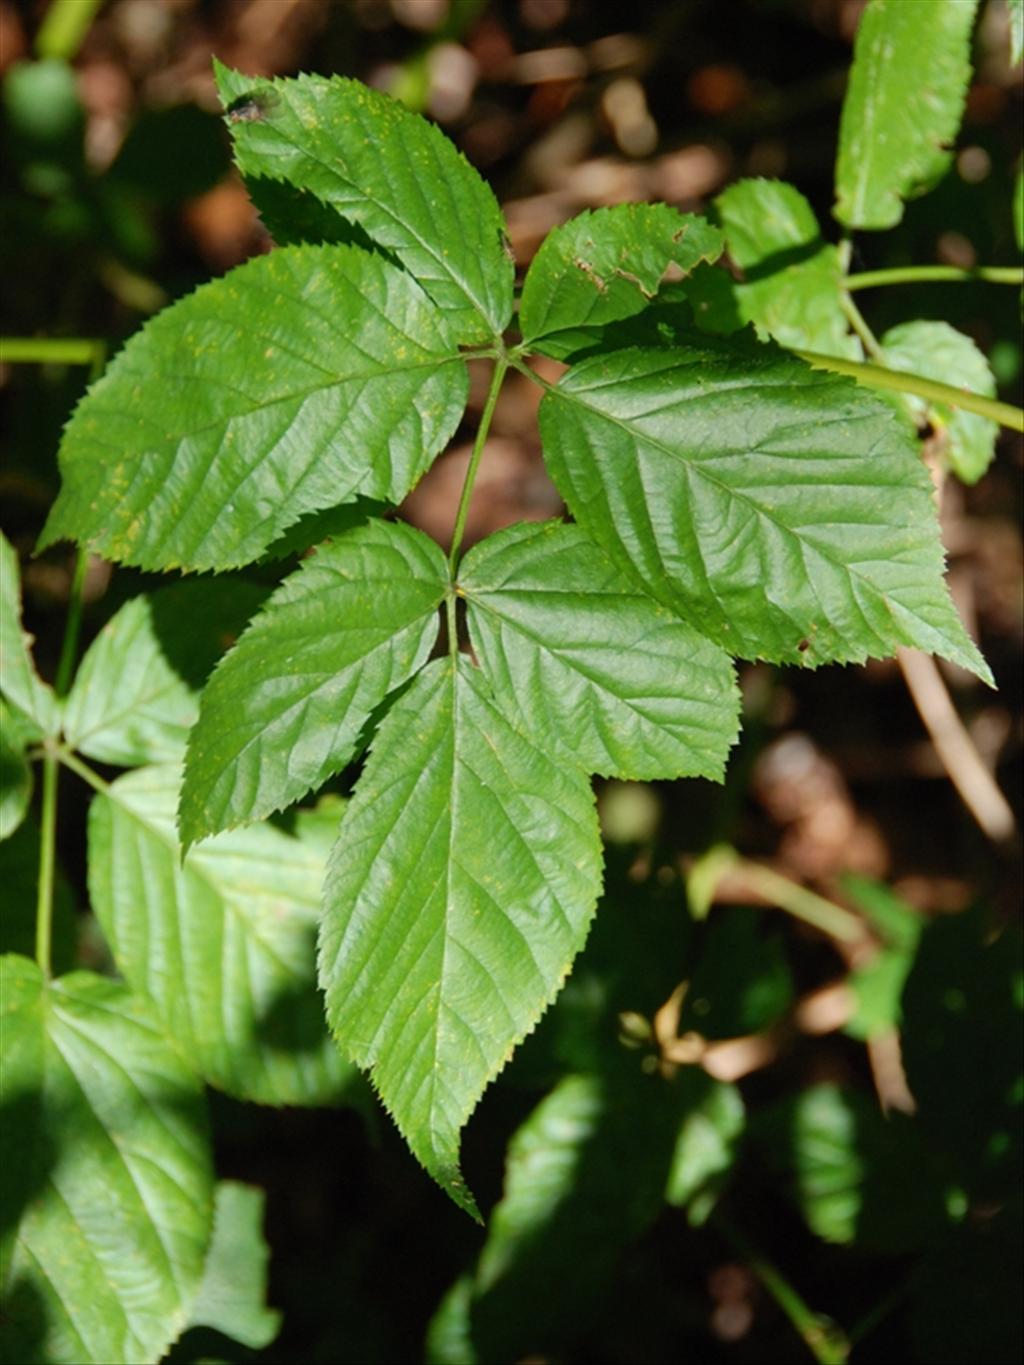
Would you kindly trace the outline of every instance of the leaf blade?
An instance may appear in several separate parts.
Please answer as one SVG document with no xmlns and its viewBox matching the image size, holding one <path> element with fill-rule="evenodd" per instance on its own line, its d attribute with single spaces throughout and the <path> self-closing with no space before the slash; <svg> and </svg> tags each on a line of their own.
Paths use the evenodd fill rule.
<svg viewBox="0 0 1024 1365">
<path fill-rule="evenodd" d="M 454 431 L 465 403 L 467 375 L 442 315 L 410 276 L 379 256 L 348 246 L 286 248 L 248 262 L 156 315 L 127 345 L 75 410 L 61 446 L 62 489 L 41 535 L 41 547 L 65 537 L 89 543 L 108 558 L 145 568 L 227 569 L 252 561 L 303 515 L 363 496 L 396 503 L 413 486 Z M 149 414 L 144 395 L 156 387 L 160 408 Z"/>
<path fill-rule="evenodd" d="M 82 971 L 47 985 L 33 962 L 9 956 L 3 959 L 5 1014 L 5 1101 L 23 1120 L 15 1132 L 5 1123 L 5 1172 L 16 1172 L 7 1193 L 20 1215 L 13 1243 L 3 1333 L 11 1347 L 10 1359 L 68 1362 L 143 1362 L 159 1358 L 184 1326 L 192 1296 L 199 1285 L 212 1217 L 212 1172 L 202 1092 L 197 1080 L 165 1040 L 145 1006 L 120 984 Z"/>
<path fill-rule="evenodd" d="M 854 62 L 842 111 L 836 173 L 835 218 L 847 228 L 882 229 L 896 225 L 903 216 L 903 200 L 932 187 L 947 169 L 960 123 L 971 69 L 969 45 L 978 0 L 921 0 L 910 6 L 898 0 L 871 0 L 862 18 L 855 44 Z"/>
<path fill-rule="evenodd" d="M 64 735 L 71 747 L 102 762 L 128 767 L 176 760 L 198 715 L 199 690 L 227 641 L 241 629 L 267 595 L 261 587 L 237 581 L 183 583 L 133 598 L 117 611 L 85 652 L 65 704 Z"/>
<path fill-rule="evenodd" d="M 218 90 L 226 106 L 239 169 L 245 178 L 260 177 L 282 181 L 315 198 L 364 230 L 372 240 L 395 255 L 450 317 L 461 342 L 483 341 L 502 332 L 511 317 L 513 264 L 503 247 L 504 218 L 489 187 L 440 130 L 383 94 L 348 78 L 308 76 L 262 83 L 215 62 Z M 231 120 L 230 105 L 251 95 L 267 102 L 261 118 Z"/>
<path fill-rule="evenodd" d="M 525 346 L 561 360 L 591 341 L 594 330 L 640 312 L 657 293 L 666 268 L 672 263 L 688 274 L 701 262 L 716 261 L 724 246 L 722 234 L 702 217 L 681 213 L 665 204 L 623 204 L 586 212 L 550 231 L 534 258 L 524 282 L 519 318 Z"/>
<path fill-rule="evenodd" d="M 51 687 L 40 679 L 35 669 L 31 651 L 32 637 L 23 629 L 18 557 L 11 543 L 0 532 L 0 676 L 3 693 L 11 703 L 30 723 L 28 739 L 57 734 L 60 723 L 60 704 Z"/>
<path fill-rule="evenodd" d="M 371 1072 L 375 1085 L 416 1157 L 460 1206 L 476 1216 L 475 1204 L 458 1171 L 458 1133 L 485 1088 L 552 999 L 587 933 L 600 882 L 600 854 L 592 792 L 579 770 L 565 770 L 513 729 L 491 700 L 475 669 L 463 658 L 437 660 L 421 673 L 390 711 L 379 731 L 329 864 L 320 937 L 320 976 L 332 1029 L 348 1056 Z"/>
<path fill-rule="evenodd" d="M 467 602 L 470 629 L 480 663 L 500 703 L 508 702 L 517 721 L 537 742 L 563 747 L 568 760 L 606 776 L 647 779 L 697 775 L 720 779 L 738 727 L 738 694 L 729 657 L 676 616 L 639 592 L 577 527 L 552 522 L 512 527 L 478 544 L 467 556 L 459 577 Z"/>
<path fill-rule="evenodd" d="M 439 547 L 422 533 L 401 523 L 371 521 L 321 548 L 283 582 L 231 652 L 225 656 L 204 691 L 197 722 L 189 740 L 181 807 L 181 831 L 186 847 L 207 835 L 261 818 L 296 801 L 347 765 L 372 710 L 425 663 L 439 631 L 436 611 L 447 587 L 447 566 Z"/>
<path fill-rule="evenodd" d="M 942 579 L 943 554 L 928 480 L 910 437 L 887 405 L 848 381 L 815 372 L 773 347 L 736 338 L 662 350 L 625 350 L 576 364 L 541 401 L 540 425 L 548 466 L 577 523 L 649 591 L 734 655 L 808 664 L 889 656 L 903 643 L 951 658 L 990 682 L 991 674 L 958 618 Z"/>
<path fill-rule="evenodd" d="M 330 1104 L 342 1098 L 354 1078 L 327 1035 L 314 978 L 314 942 L 324 856 L 318 840 L 307 838 L 300 823 L 296 838 L 267 824 L 222 835 L 193 851 L 182 867 L 174 822 L 181 773 L 176 765 L 143 768 L 122 776 L 94 799 L 89 814 L 89 883 L 92 902 L 120 969 L 135 989 L 152 1001 L 166 1033 L 184 1047 L 207 1081 L 235 1097 L 270 1104 Z"/>
</svg>

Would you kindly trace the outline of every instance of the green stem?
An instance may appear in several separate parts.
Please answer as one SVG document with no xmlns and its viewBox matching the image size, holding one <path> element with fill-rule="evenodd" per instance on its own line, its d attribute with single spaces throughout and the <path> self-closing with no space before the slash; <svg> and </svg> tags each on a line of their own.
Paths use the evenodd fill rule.
<svg viewBox="0 0 1024 1365">
<path fill-rule="evenodd" d="M 474 485 L 501 387 L 510 362 L 507 355 L 501 353 L 496 361 L 483 411 L 467 469 L 454 524 L 448 558 L 448 565 L 450 585 L 446 600 L 446 613 L 449 637 L 449 651 L 453 658 L 457 650 L 457 631 L 454 582 L 459 560 L 459 553 L 465 529 Z"/>
<path fill-rule="evenodd" d="M 93 769 L 83 762 L 70 750 L 61 746 L 54 750 L 55 759 L 77 775 L 99 794 L 107 794 L 110 789 L 109 784 L 102 779 Z"/>
<path fill-rule="evenodd" d="M 814 1312 L 776 1266 L 752 1246 L 743 1235 L 717 1211 L 713 1215 L 714 1225 L 763 1284 L 787 1317 L 819 1365 L 845 1365 L 849 1357 L 850 1345 L 844 1333 L 833 1321 Z"/>
<path fill-rule="evenodd" d="M 934 265 L 930 266 L 911 266 L 862 272 L 847 276 L 843 282 L 845 288 L 850 291 L 883 286 L 923 282 L 958 282 L 983 281 L 1007 285 L 1024 286 L 1024 269 L 1013 267 L 980 267 L 965 269 L 953 266 Z"/>
<path fill-rule="evenodd" d="M 0 360 L 7 363 L 80 364 L 101 367 L 105 351 L 105 343 L 99 339 L 81 338 L 42 338 L 0 337 Z"/>
<path fill-rule="evenodd" d="M 89 561 L 89 552 L 85 547 L 78 547 L 68 604 L 68 612 L 61 652 L 54 684 L 58 696 L 65 696 L 69 689 L 76 659 L 81 626 L 84 583 Z"/>
<path fill-rule="evenodd" d="M 913 394 L 924 399 L 957 407 L 988 418 L 1014 431 L 1024 432 L 1024 410 L 1010 404 L 916 375 L 868 363 L 859 362 L 810 351 L 794 350 L 793 353 L 813 366 L 853 377 L 868 387 Z"/>
<path fill-rule="evenodd" d="M 43 58 L 58 58 L 70 62 L 77 53 L 102 0 L 52 0 L 37 34 L 35 44 L 36 56 Z"/>
<path fill-rule="evenodd" d="M 37 963 L 45 979 L 49 980 L 51 976 L 53 904 L 56 845 L 58 763 L 52 740 L 47 740 L 42 762 L 42 784 L 39 873 L 37 887 L 36 942 L 35 947 Z"/>
<path fill-rule="evenodd" d="M 759 863 L 738 858 L 734 866 L 746 885 L 768 903 L 842 941 L 849 943 L 862 943 L 865 938 L 865 928 L 859 917 Z"/>
<path fill-rule="evenodd" d="M 840 307 L 868 354 L 884 365 L 884 352 L 866 321 L 855 303 L 848 293 L 844 292 L 840 294 Z"/>
</svg>

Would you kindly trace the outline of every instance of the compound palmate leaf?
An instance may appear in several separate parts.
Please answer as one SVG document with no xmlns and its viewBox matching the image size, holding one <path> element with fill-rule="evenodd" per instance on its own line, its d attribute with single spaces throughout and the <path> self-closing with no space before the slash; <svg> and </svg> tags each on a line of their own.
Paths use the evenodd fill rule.
<svg viewBox="0 0 1024 1365">
<path fill-rule="evenodd" d="M 959 620 L 943 581 L 943 555 L 929 482 L 909 432 L 887 404 L 843 377 L 813 370 L 775 347 L 737 338 L 658 350 L 630 349 L 582 361 L 541 400 L 540 422 L 548 468 L 578 523 L 628 571 L 730 653 L 745 657 L 813 664 L 889 656 L 903 643 L 945 656 L 990 681 L 992 676 Z"/>
<path fill-rule="evenodd" d="M 305 75 L 289 80 L 261 81 L 215 63 L 218 89 L 228 111 L 237 164 L 248 181 L 275 180 L 307 193 L 362 229 L 374 243 L 388 250 L 414 275 L 449 317 L 459 342 L 485 341 L 502 332 L 512 313 L 513 262 L 505 247 L 504 220 L 492 191 L 441 131 L 388 96 L 351 79 Z"/>
<path fill-rule="evenodd" d="M 191 734 L 182 796 L 181 829 L 185 845 L 214 832 L 263 817 L 301 798 L 347 764 L 372 710 L 426 661 L 438 632 L 437 609 L 445 593 L 448 568 L 437 544 L 410 526 L 374 520 L 316 551 L 274 594 L 235 648 L 225 656 L 203 693 L 198 723 Z"/>
<path fill-rule="evenodd" d="M 327 869 L 319 964 L 330 1024 L 345 1052 L 371 1076 L 416 1157 L 462 1207 L 475 1214 L 475 1204 L 458 1171 L 459 1132 L 482 1093 L 553 998 L 585 938 L 600 886 L 600 846 L 592 793 L 584 774 L 526 738 L 498 709 L 478 669 L 463 656 L 432 662 L 397 701 L 381 726 Z"/>
<path fill-rule="evenodd" d="M 81 971 L 47 984 L 35 963 L 11 954 L 1 961 L 4 1035 L 2 1154 L 5 1285 L 0 1331 L 4 1360 L 64 1365 L 150 1362 L 159 1359 L 183 1328 L 200 1281 L 212 1224 L 213 1180 L 200 1081 L 166 1039 L 148 1007 L 120 983 Z"/>
<path fill-rule="evenodd" d="M 254 560 L 301 515 L 363 496 L 396 503 L 413 486 L 454 431 L 464 406 L 468 379 L 443 315 L 410 275 L 373 253 L 349 246 L 284 248 L 247 263 L 160 313 L 133 338 L 81 403 L 66 430 L 60 453 L 62 490 L 42 533 L 43 546 L 64 537 L 76 539 L 111 559 L 148 568 L 225 569 Z"/>
<path fill-rule="evenodd" d="M 681 619 L 637 589 L 578 527 L 553 522 L 516 526 L 483 541 L 466 558 L 459 575 L 460 589 L 467 599 L 470 630 L 483 669 L 500 704 L 511 706 L 518 723 L 541 745 L 564 747 L 567 759 L 604 775 L 647 779 L 699 775 L 720 779 L 738 727 L 738 694 L 729 657 Z"/>
<path fill-rule="evenodd" d="M 89 883 L 92 902 L 119 968 L 135 989 L 152 1000 L 166 1029 L 210 1083 L 241 1098 L 273 1104 L 320 1104 L 339 1099 L 354 1076 L 329 1038 L 315 984 L 315 930 L 325 858 L 318 837 L 307 838 L 300 823 L 294 836 L 267 824 L 222 835 L 192 851 L 184 865 L 173 825 L 181 773 L 175 764 L 143 768 L 121 777 L 93 800 L 89 817 Z"/>
<path fill-rule="evenodd" d="M 855 47 L 855 57 L 842 114 L 836 174 L 835 217 L 847 228 L 880 229 L 895 226 L 903 216 L 903 200 L 934 186 L 949 165 L 962 114 L 970 70 L 970 39 L 978 0 L 870 0 L 861 20 Z"/>
<path fill-rule="evenodd" d="M 524 281 L 519 320 L 526 347 L 560 359 L 594 342 L 594 330 L 640 312 L 657 292 L 666 269 L 671 263 L 687 274 L 700 263 L 717 260 L 725 244 L 721 233 L 703 218 L 682 213 L 664 204 L 620 204 L 584 213 L 550 232 L 538 251 Z"/>
</svg>

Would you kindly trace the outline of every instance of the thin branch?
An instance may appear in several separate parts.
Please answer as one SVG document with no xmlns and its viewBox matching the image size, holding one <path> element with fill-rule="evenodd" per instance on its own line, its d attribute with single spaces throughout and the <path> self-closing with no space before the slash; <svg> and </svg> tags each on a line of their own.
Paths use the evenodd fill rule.
<svg viewBox="0 0 1024 1365">
<path fill-rule="evenodd" d="M 876 287 L 922 282 L 971 282 L 978 281 L 1015 286 L 1024 286 L 1024 269 L 1013 267 L 978 267 L 970 269 L 941 265 L 911 266 L 862 272 L 847 276 L 843 282 L 845 289 L 852 291 Z"/>
<path fill-rule="evenodd" d="M 901 648 L 896 656 L 908 689 L 947 774 L 980 827 L 993 842 L 1007 841 L 1014 836 L 1015 826 L 1013 811 L 984 762 L 954 706 L 943 678 L 932 656 L 907 648 Z"/>
</svg>

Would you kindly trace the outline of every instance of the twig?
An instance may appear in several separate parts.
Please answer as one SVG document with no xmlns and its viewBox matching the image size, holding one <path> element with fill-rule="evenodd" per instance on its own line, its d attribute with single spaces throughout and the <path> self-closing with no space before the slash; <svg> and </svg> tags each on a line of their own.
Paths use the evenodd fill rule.
<svg viewBox="0 0 1024 1365">
<path fill-rule="evenodd" d="M 1015 821 L 1012 809 L 981 758 L 974 743 L 955 709 L 945 683 L 933 658 L 919 651 L 903 647 L 899 650 L 897 658 L 910 694 L 947 773 L 966 805 L 985 834 L 996 843 L 1009 840 L 1015 832 Z"/>
</svg>

